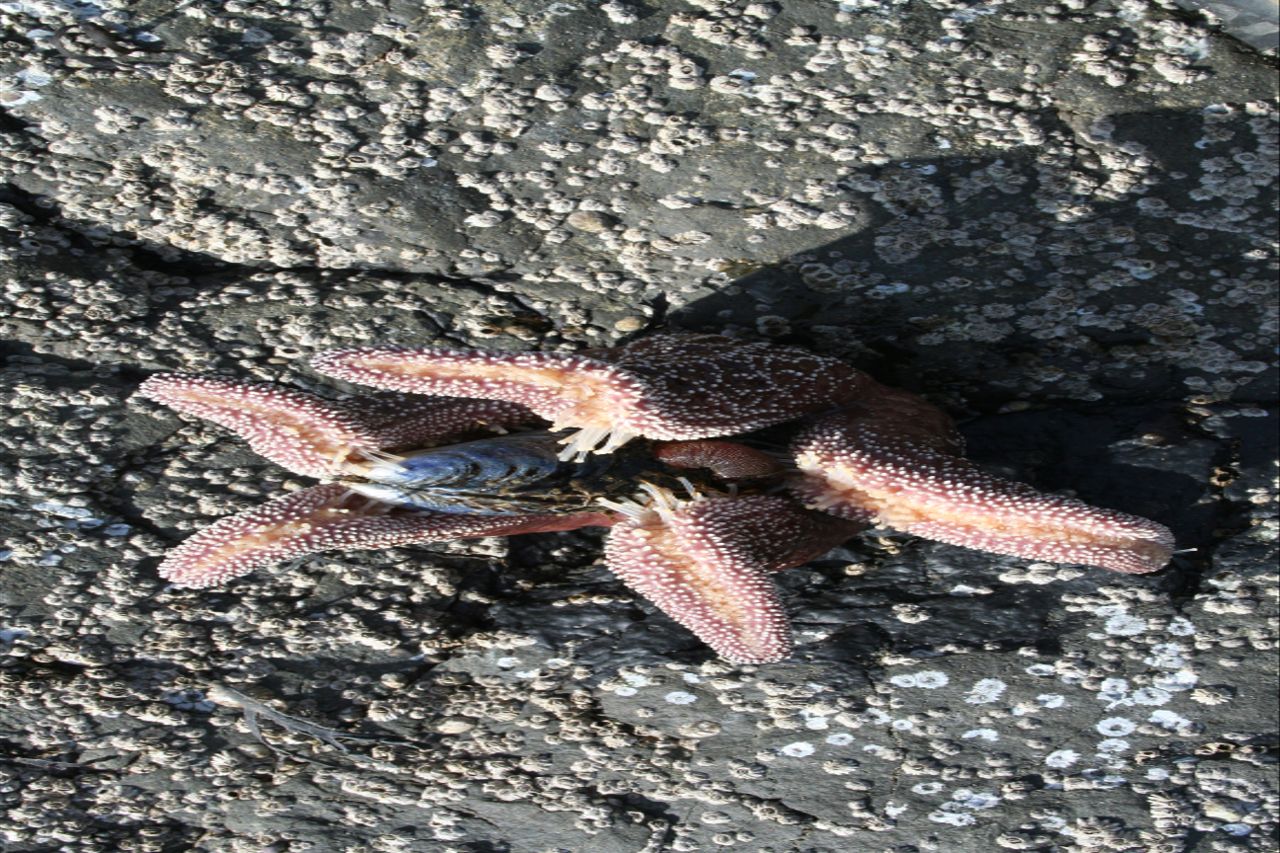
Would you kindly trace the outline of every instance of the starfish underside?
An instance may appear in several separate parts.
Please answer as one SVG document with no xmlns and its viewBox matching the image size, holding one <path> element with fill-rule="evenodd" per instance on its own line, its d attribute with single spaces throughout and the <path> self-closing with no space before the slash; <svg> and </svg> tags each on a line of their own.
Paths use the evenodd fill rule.
<svg viewBox="0 0 1280 853">
<path fill-rule="evenodd" d="M 637 437 L 664 440 L 694 439 L 742 433 L 791 420 L 853 397 L 866 376 L 841 362 L 794 348 L 742 343 L 716 335 L 672 335 L 643 339 L 627 346 L 585 354 L 512 353 L 368 347 L 327 352 L 312 361 L 317 371 L 361 385 L 415 394 L 460 396 L 509 401 L 526 407 L 552 422 L 552 429 L 573 429 L 564 458 L 593 451 L 606 453 Z"/>
<path fill-rule="evenodd" d="M 1134 515 L 1096 507 L 1070 497 L 1042 493 L 1025 484 L 1004 480 L 987 473 L 955 453 L 961 442 L 948 423 L 927 420 L 937 410 L 911 395 L 881 386 L 861 402 L 815 420 L 796 438 L 792 449 L 801 477 L 791 485 L 792 491 L 811 508 L 850 519 L 875 523 L 913 535 L 983 551 L 1062 563 L 1078 563 L 1128 573 L 1143 573 L 1161 569 L 1169 561 L 1175 541 L 1165 526 Z"/>
<path fill-rule="evenodd" d="M 217 521 L 170 552 L 158 569 L 162 577 L 181 586 L 197 588 L 216 585 L 259 568 L 322 551 L 380 549 L 406 545 L 503 535 L 570 530 L 586 526 L 613 524 L 612 516 L 602 513 L 545 515 L 485 516 L 402 509 L 355 494 L 342 483 L 327 483 L 286 494 L 254 508 Z"/>
<path fill-rule="evenodd" d="M 338 476 L 376 453 L 435 444 L 479 430 L 512 428 L 536 422 L 538 417 L 522 406 L 507 401 L 440 397 L 411 397 L 396 394 L 360 398 L 359 404 L 331 402 L 312 394 L 265 383 L 250 383 L 193 375 L 161 374 L 149 378 L 138 389 L 139 395 L 164 404 L 180 412 L 214 422 L 241 436 L 256 453 L 295 473 L 318 478 Z"/>
<path fill-rule="evenodd" d="M 789 656 L 792 642 L 789 622 L 768 573 L 803 564 L 849 538 L 864 525 L 808 512 L 792 500 L 779 496 L 710 497 L 684 503 L 668 493 L 654 492 L 647 503 L 622 510 L 629 518 L 611 530 L 605 548 L 607 566 L 626 583 L 728 660 L 743 663 L 767 663 Z"/>
</svg>

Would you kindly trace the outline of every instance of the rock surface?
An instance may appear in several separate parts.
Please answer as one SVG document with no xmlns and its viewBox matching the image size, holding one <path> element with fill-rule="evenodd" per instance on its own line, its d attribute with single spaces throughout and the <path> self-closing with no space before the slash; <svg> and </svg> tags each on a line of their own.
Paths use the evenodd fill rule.
<svg viewBox="0 0 1280 853">
<path fill-rule="evenodd" d="M 11 851 L 761 851 L 1270 851 L 1276 847 L 1276 134 L 1274 50 L 1214 2 L 610 2 L 600 3 L 184 0 L 180 3 L 0 1 L 0 331 L 5 424 L 0 433 L 0 837 Z M 358 342 L 576 349 L 662 328 L 691 328 L 806 344 L 929 397 L 963 420 L 973 456 L 1002 474 L 1168 523 L 1186 549 L 1164 573 L 1136 578 L 997 557 L 873 533 L 779 579 L 801 643 L 792 661 L 734 669 L 631 596 L 598 565 L 598 536 L 579 533 L 317 557 L 211 591 L 168 590 L 153 573 L 157 556 L 192 531 L 294 483 L 222 432 L 127 397 L 152 370 L 212 371 L 323 388 L 303 365 L 312 352 Z"/>
</svg>

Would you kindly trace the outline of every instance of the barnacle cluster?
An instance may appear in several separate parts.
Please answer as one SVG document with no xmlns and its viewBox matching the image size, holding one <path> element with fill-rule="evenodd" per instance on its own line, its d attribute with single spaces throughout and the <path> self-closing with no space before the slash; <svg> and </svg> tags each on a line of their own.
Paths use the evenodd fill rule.
<svg viewBox="0 0 1280 853">
<path fill-rule="evenodd" d="M 176 3 L 0 1 L 0 336 L 6 343 L 0 377 L 0 716 L 0 834 L 15 850 L 437 850 L 497 843 L 495 827 L 530 826 L 538 846 L 590 847 L 606 832 L 622 849 L 845 847 L 962 849 L 979 835 L 1008 850 L 1267 850 L 1279 812 L 1258 709 L 1271 707 L 1275 645 L 1275 482 L 1268 441 L 1274 336 L 1276 120 L 1272 63 L 1216 27 L 1237 20 L 1227 4 L 1158 0 L 739 2 L 551 3 L 184 0 Z M 1046 400 L 1107 403 L 1064 427 L 1113 437 L 1108 453 L 1132 467 L 1123 489 L 1155 490 L 1188 509 L 1205 579 L 1137 586 L 1017 560 L 998 568 L 891 540 L 791 576 L 818 614 L 797 630 L 833 656 L 795 679 L 662 661 L 639 631 L 626 667 L 598 644 L 634 607 L 591 569 L 595 546 L 572 538 L 514 550 L 514 576 L 490 571 L 513 547 L 494 540 L 323 561 L 232 597 L 201 597 L 138 581 L 169 545 L 208 520 L 304 484 L 197 424 L 172 434 L 121 400 L 143 372 L 160 369 L 312 383 L 292 366 L 318 350 L 390 340 L 550 349 L 605 345 L 658 321 L 664 306 L 705 326 L 780 338 L 803 333 L 813 348 L 872 368 L 884 380 L 932 393 L 950 409 L 1031 418 Z M 353 756 L 260 716 L 263 746 L 234 709 L 206 701 L 215 680 L 297 719 L 412 743 L 347 744 Z M 1040 444 L 1015 451 L 1022 472 L 1060 467 Z M 320 798 L 329 810 L 299 821 L 299 807 Z M 1017 620 L 997 616 L 1017 597 Z"/>
</svg>

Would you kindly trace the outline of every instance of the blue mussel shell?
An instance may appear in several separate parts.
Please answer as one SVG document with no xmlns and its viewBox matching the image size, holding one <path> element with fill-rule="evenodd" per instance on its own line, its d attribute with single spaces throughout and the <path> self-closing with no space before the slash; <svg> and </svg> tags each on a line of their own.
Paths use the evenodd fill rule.
<svg viewBox="0 0 1280 853">
<path fill-rule="evenodd" d="M 538 431 L 504 435 L 407 453 L 369 464 L 362 481 L 346 481 L 353 491 L 396 506 L 440 512 L 485 515 L 504 515 L 531 512 L 547 513 L 581 511 L 599 497 L 612 496 L 640 470 L 632 455 L 622 454 L 590 458 L 581 462 L 563 462 L 557 457 L 563 447 L 559 442 L 560 434 Z"/>
</svg>

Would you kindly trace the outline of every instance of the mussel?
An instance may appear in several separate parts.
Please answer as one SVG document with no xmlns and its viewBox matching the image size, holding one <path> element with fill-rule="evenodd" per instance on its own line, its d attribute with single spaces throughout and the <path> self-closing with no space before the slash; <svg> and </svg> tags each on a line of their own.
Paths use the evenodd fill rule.
<svg viewBox="0 0 1280 853">
<path fill-rule="evenodd" d="M 358 468 L 360 477 L 342 481 L 353 491 L 398 506 L 440 512 L 485 515 L 576 512 L 597 506 L 597 500 L 627 498 L 636 488 L 637 479 L 663 478 L 662 467 L 649 453 L 644 442 L 634 442 L 616 453 L 589 456 L 583 461 L 561 461 L 563 432 L 536 431 L 508 434 L 372 459 Z"/>
</svg>

